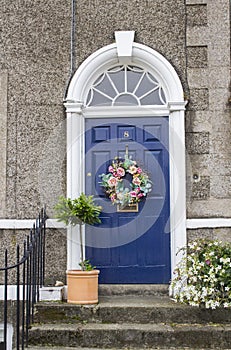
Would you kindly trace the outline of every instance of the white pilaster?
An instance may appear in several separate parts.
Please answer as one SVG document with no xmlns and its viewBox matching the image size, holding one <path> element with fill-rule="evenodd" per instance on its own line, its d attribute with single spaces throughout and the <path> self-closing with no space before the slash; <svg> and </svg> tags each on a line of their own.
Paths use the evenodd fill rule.
<svg viewBox="0 0 231 350">
<path fill-rule="evenodd" d="M 185 141 L 184 114 L 184 110 L 171 110 L 169 117 L 169 142 L 170 164 L 170 211 L 171 243 L 171 260 L 172 274 L 182 255 L 178 252 L 181 248 L 186 246 L 186 184 L 185 161 Z M 178 109 L 181 109 L 181 106 L 174 106 Z"/>
<path fill-rule="evenodd" d="M 84 190 L 84 156 L 85 152 L 84 145 L 84 118 L 82 114 L 82 103 L 77 102 L 73 101 L 68 101 L 64 104 L 67 110 L 67 197 L 72 199 L 78 197 Z M 77 226 L 75 227 L 68 227 L 67 232 L 67 269 L 75 269 L 79 268 L 80 255 L 79 234 L 79 227 Z"/>
</svg>

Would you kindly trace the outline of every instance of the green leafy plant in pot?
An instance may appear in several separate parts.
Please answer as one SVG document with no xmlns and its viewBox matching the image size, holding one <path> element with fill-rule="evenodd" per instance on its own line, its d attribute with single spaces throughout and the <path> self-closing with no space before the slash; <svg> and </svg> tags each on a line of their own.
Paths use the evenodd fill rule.
<svg viewBox="0 0 231 350">
<path fill-rule="evenodd" d="M 68 298 L 68 302 L 79 304 L 92 304 L 98 302 L 98 278 L 99 270 L 95 270 L 94 268 L 88 260 L 84 260 L 83 233 L 83 225 L 87 224 L 92 225 L 101 223 L 99 216 L 102 210 L 102 207 L 95 204 L 94 201 L 93 196 L 87 196 L 83 193 L 77 198 L 73 199 L 62 197 L 60 197 L 58 202 L 54 208 L 56 213 L 56 218 L 67 225 L 75 226 L 79 224 L 80 244 L 80 264 L 81 270 L 71 270 L 67 271 Z M 90 292 L 91 296 L 87 296 Z"/>
</svg>

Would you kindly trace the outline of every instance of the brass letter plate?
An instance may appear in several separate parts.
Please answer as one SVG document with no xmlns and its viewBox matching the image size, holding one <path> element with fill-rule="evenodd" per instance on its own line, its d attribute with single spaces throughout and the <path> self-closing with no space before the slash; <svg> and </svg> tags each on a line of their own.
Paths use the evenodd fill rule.
<svg viewBox="0 0 231 350">
<path fill-rule="evenodd" d="M 138 203 L 134 203 L 136 204 L 130 204 L 126 206 L 122 207 L 121 205 L 117 205 L 117 212 L 138 212 L 139 210 Z"/>
</svg>

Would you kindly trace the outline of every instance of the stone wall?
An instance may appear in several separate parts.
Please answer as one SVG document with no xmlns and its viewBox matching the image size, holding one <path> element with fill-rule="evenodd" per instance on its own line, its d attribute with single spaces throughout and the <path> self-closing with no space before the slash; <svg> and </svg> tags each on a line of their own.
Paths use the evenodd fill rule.
<svg viewBox="0 0 231 350">
<path fill-rule="evenodd" d="M 202 238 L 210 240 L 217 240 L 231 243 L 231 230 L 230 226 L 229 228 L 220 227 L 222 228 L 205 228 L 189 229 L 187 232 L 188 236 L 188 240 L 191 241 L 196 240 Z"/>
<path fill-rule="evenodd" d="M 231 217 L 231 152 L 230 95 L 230 20 L 229 15 L 230 6 L 229 1 L 223 0 L 214 1 L 208 0 L 186 0 L 187 20 L 187 34 L 186 38 L 187 50 L 187 78 L 190 92 L 186 118 L 186 141 L 188 157 L 188 213 L 188 217 Z"/>
<path fill-rule="evenodd" d="M 1 0 L 2 41 L 0 45 L 1 55 L 0 65 L 2 81 L 1 86 L 2 100 L 1 123 L 2 127 L 1 148 L 3 149 L 0 179 L 2 187 L 1 195 L 2 209 L 0 213 L 1 217 L 24 219 L 34 217 L 42 204 L 46 203 L 48 212 L 52 215 L 52 208 L 59 195 L 65 193 L 65 115 L 63 107 L 63 102 L 70 74 L 70 43 L 71 21 L 71 3 L 66 4 L 59 0 L 43 2 L 26 1 L 18 0 L 13 3 Z M 114 41 L 113 35 L 115 30 L 124 29 L 134 29 L 137 34 L 136 41 L 149 45 L 164 54 L 176 68 L 182 79 L 185 83 L 185 8 L 182 0 L 172 1 L 168 3 L 147 1 L 83 1 L 77 4 L 76 14 L 77 18 L 76 33 L 76 67 L 89 55 L 99 48 Z M 7 95 L 7 107 L 5 105 Z"/>
<path fill-rule="evenodd" d="M 76 68 L 91 54 L 98 49 L 114 42 L 114 30 L 132 30 L 136 32 L 135 41 L 147 45 L 161 53 L 175 68 L 182 82 L 186 98 L 189 102 L 187 107 L 186 120 L 187 168 L 187 218 L 200 217 L 231 217 L 231 183 L 230 71 L 230 4 L 229 0 L 95 0 L 82 0 L 77 2 L 75 38 L 75 63 Z M 0 0 L 1 41 L 0 46 L 0 120 L 1 124 L 0 139 L 1 156 L 0 181 L 0 218 L 11 218 L 23 219 L 36 217 L 39 208 L 46 202 L 48 216 L 53 217 L 53 207 L 59 195 L 66 193 L 66 182 L 65 114 L 63 102 L 70 77 L 71 35 L 71 2 L 56 0 L 37 1 L 31 0 L 20 0 L 10 1 Z M 47 277 L 47 283 L 52 284 L 55 279 L 64 279 L 66 263 L 66 241 L 65 234 L 51 230 L 47 241 L 48 261 L 50 273 Z M 15 241 L 22 239 L 26 232 L 0 230 L 1 251 L 6 246 L 15 247 Z M 216 236 L 217 230 L 189 231 L 189 238 L 202 235 Z M 218 234 L 229 239 L 231 230 L 225 229 Z"/>
<path fill-rule="evenodd" d="M 46 264 L 45 277 L 45 285 L 54 285 L 57 280 L 62 281 L 65 285 L 66 279 L 66 257 L 67 245 L 66 230 L 58 229 L 46 229 L 46 243 L 45 247 L 46 257 L 45 266 Z M 23 255 L 23 247 L 24 241 L 29 233 L 29 230 L 0 230 L 0 267 L 4 266 L 5 249 L 9 250 L 8 251 L 8 266 L 16 264 L 16 248 L 18 244 L 20 247 L 20 260 Z M 8 280 L 10 284 L 16 284 L 16 272 L 13 268 L 8 275 Z M 4 284 L 4 273 L 0 271 L 0 284 Z M 22 270 L 21 273 L 21 278 L 22 276 Z"/>
<path fill-rule="evenodd" d="M 230 123 L 229 87 L 230 81 L 230 38 L 229 1 L 186 0 L 186 6 L 183 0 L 159 1 L 121 1 L 96 1 L 83 0 L 77 4 L 76 13 L 75 61 L 76 68 L 93 52 L 103 46 L 114 42 L 114 30 L 135 30 L 136 34 L 135 41 L 149 46 L 163 54 L 175 68 L 183 84 L 186 97 L 189 101 L 186 122 L 186 140 L 188 159 L 188 217 L 231 216 Z M 2 80 L 1 89 L 3 101 L 0 114 L 3 127 L 1 131 L 2 164 L 0 178 L 2 189 L 1 194 L 2 200 L 1 217 L 26 219 L 35 216 L 42 204 L 47 203 L 49 215 L 53 214 L 52 208 L 58 196 L 65 193 L 66 180 L 65 173 L 65 116 L 63 101 L 70 76 L 70 54 L 71 4 L 65 4 L 59 0 L 44 3 L 28 1 L 5 2 L 1 0 L 1 12 L 2 34 L 0 67 Z M 6 155 L 7 161 L 4 169 Z"/>
<path fill-rule="evenodd" d="M 185 43 L 186 35 L 185 31 L 186 19 L 186 13 L 184 0 L 170 0 L 166 1 L 160 0 L 125 0 L 110 0 L 95 0 L 91 1 L 87 0 L 83 0 L 78 4 L 77 15 L 77 28 L 76 33 L 77 51 L 77 65 L 82 62 L 92 53 L 98 49 L 108 44 L 114 43 L 114 31 L 121 30 L 133 30 L 136 32 L 135 41 L 151 47 L 159 52 L 167 58 L 175 68 L 180 76 L 183 83 L 187 90 L 186 77 L 186 48 Z"/>
<path fill-rule="evenodd" d="M 12 3 L 0 0 L 1 8 L 2 40 L 0 49 L 2 53 L 0 63 L 1 75 L 7 74 L 8 79 L 4 86 L 4 92 L 8 94 L 7 98 L 7 124 L 4 128 L 8 146 L 2 145 L 7 153 L 6 171 L 0 176 L 3 188 L 7 188 L 7 194 L 1 203 L 6 203 L 6 211 L 0 213 L 1 217 L 24 219 L 34 217 L 41 206 L 46 202 L 48 214 L 53 215 L 52 209 L 58 196 L 65 193 L 65 115 L 63 105 L 63 101 L 70 76 L 71 2 L 67 4 L 59 0 L 40 2 L 18 0 Z M 103 46 L 114 42 L 114 30 L 136 30 L 136 41 L 149 46 L 163 54 L 175 67 L 187 91 L 186 74 L 185 22 L 186 18 L 184 0 L 159 1 L 130 1 L 114 0 L 109 2 L 105 0 L 97 1 L 83 0 L 77 3 L 76 14 L 76 34 L 75 43 L 76 68 L 88 56 L 96 50 Z"/>
<path fill-rule="evenodd" d="M 0 5 L 1 9 L 0 18 L 1 25 L 0 62 L 0 75 L 7 74 L 8 80 L 3 86 L 7 95 L 7 130 L 5 125 L 3 133 L 7 134 L 6 194 L 6 214 L 2 217 L 23 219 L 35 217 L 44 200 L 42 193 L 49 189 L 47 196 L 49 206 L 53 204 L 52 198 L 57 197 L 64 188 L 60 188 L 60 184 L 53 175 L 52 184 L 46 185 L 42 172 L 55 174 L 56 169 L 45 159 L 52 159 L 55 153 L 57 159 L 61 152 L 65 138 L 65 134 L 62 140 L 52 139 L 53 143 L 49 143 L 49 139 L 53 132 L 64 121 L 65 117 L 63 106 L 63 99 L 70 72 L 70 43 L 71 5 L 60 0 L 34 1 L 17 0 L 13 2 L 1 0 Z M 60 160 L 58 169 L 64 164 Z M 3 177 L 1 175 L 1 185 Z"/>
</svg>

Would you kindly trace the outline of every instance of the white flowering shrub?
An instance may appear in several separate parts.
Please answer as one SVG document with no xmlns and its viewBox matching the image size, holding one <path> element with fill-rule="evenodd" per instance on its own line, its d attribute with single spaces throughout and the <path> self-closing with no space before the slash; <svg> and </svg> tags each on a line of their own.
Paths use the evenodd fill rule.
<svg viewBox="0 0 231 350">
<path fill-rule="evenodd" d="M 229 243 L 224 244 L 218 241 L 213 241 L 200 240 L 189 243 L 184 256 L 180 263 L 174 271 L 174 278 L 171 284 L 171 288 L 173 292 L 175 301 L 186 303 L 192 306 L 202 306 L 213 309 L 220 307 L 226 308 L 231 307 L 231 244 Z"/>
</svg>

